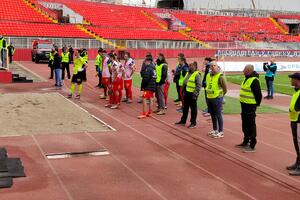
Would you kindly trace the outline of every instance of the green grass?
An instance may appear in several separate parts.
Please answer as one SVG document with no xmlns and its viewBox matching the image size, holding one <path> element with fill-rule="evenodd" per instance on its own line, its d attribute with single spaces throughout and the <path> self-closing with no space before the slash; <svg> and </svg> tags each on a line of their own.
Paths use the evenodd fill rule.
<svg viewBox="0 0 300 200">
<path fill-rule="evenodd" d="M 274 89 L 276 93 L 280 93 L 284 94 L 291 95 L 294 93 L 294 89 L 293 88 L 290 84 L 290 79 L 288 76 L 288 74 L 280 73 L 282 74 L 277 74 L 274 81 Z M 242 74 L 236 74 L 232 75 L 226 75 L 227 81 L 235 84 L 239 84 L 240 85 L 244 77 Z M 259 79 L 260 79 L 261 86 L 263 90 L 267 90 L 264 74 L 261 74 Z"/>
<path fill-rule="evenodd" d="M 226 101 L 226 102 L 224 105 L 224 113 L 227 114 L 238 114 L 241 112 L 240 107 L 240 103 L 238 99 L 230 97 L 225 97 Z M 267 106 L 260 106 L 257 112 L 260 113 L 282 113 L 283 111 L 278 109 Z M 206 106 L 204 94 L 203 90 L 202 90 L 198 99 L 198 106 L 201 110 L 202 109 L 206 108 Z M 171 84 L 169 91 L 169 98 L 173 99 L 177 98 L 177 95 L 176 88 L 175 84 Z M 138 74 L 134 74 L 133 79 L 133 86 L 139 88 L 141 83 L 141 79 L 139 75 Z"/>
</svg>

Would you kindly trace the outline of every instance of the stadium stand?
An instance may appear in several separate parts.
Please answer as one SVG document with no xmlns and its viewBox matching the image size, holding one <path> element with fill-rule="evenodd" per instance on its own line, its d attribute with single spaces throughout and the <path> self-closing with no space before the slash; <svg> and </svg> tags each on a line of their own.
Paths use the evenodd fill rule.
<svg viewBox="0 0 300 200">
<path fill-rule="evenodd" d="M 51 37 L 72 38 L 90 38 L 90 36 L 81 31 L 74 26 L 76 25 L 65 25 L 38 23 L 31 23 L 15 22 L 9 21 L 5 22 L 1 21 L 0 24 L 0 34 L 8 36 L 12 36 L 33 37 Z"/>
<path fill-rule="evenodd" d="M 50 23 L 51 21 L 40 13 L 34 10 L 27 5 L 21 0 L 1 0 L 0 13 L 0 20 L 19 21 L 33 22 L 46 23 Z"/>
</svg>

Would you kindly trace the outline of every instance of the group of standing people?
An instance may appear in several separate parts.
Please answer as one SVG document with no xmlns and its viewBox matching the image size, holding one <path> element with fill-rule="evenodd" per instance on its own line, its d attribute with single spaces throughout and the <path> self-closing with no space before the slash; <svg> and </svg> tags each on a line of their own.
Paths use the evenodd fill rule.
<svg viewBox="0 0 300 200">
<path fill-rule="evenodd" d="M 196 128 L 198 109 L 197 103 L 201 88 L 204 88 L 205 100 L 208 109 L 203 112 L 211 117 L 212 125 L 212 130 L 208 132 L 208 136 L 215 138 L 224 138 L 223 112 L 224 97 L 227 92 L 227 86 L 226 81 L 221 69 L 213 58 L 204 58 L 204 70 L 200 70 L 196 61 L 192 62 L 189 65 L 183 53 L 178 55 L 178 63 L 175 69 L 170 72 L 168 64 L 164 55 L 160 53 L 155 61 L 150 53 L 147 53 L 142 65 L 140 73 L 142 79 L 141 85 L 143 109 L 141 114 L 137 118 L 142 119 L 149 117 L 154 113 L 158 115 L 166 115 L 168 90 L 172 79 L 176 86 L 177 96 L 174 102 L 178 107 L 177 111 L 182 113 L 181 120 L 175 123 L 177 125 L 185 125 L 187 121 L 189 110 L 191 110 L 191 114 L 189 128 Z M 108 53 L 100 47 L 95 62 L 96 75 L 99 79 L 97 87 L 103 88 L 103 93 L 98 97 L 109 102 L 104 106 L 113 109 L 118 109 L 122 101 L 129 104 L 133 102 L 132 85 L 132 79 L 136 68 L 134 59 L 131 57 L 129 52 L 125 52 L 123 63 L 114 51 Z M 259 74 L 254 70 L 254 66 L 249 64 L 243 70 L 244 78 L 241 84 L 239 97 L 241 108 L 241 114 L 243 137 L 242 142 L 236 145 L 237 148 L 241 148 L 245 153 L 252 153 L 256 151 L 257 138 L 256 119 L 256 111 L 262 101 L 262 93 L 259 78 Z M 287 167 L 290 175 L 300 175 L 300 133 L 298 125 L 300 124 L 300 73 L 295 73 L 289 76 L 292 80 L 291 83 L 295 88 L 295 93 L 292 98 L 289 110 L 293 140 L 297 156 L 296 161 L 293 165 Z M 82 83 L 86 80 L 86 69 L 88 66 L 88 58 L 86 49 L 75 50 L 73 75 L 71 81 L 70 92 L 67 98 L 72 98 L 75 90 L 75 84 L 78 84 L 78 92 L 75 98 L 79 99 L 83 87 Z M 52 49 L 50 63 L 55 70 L 56 82 L 56 86 L 61 86 L 59 77 L 64 78 L 64 71 L 66 68 L 68 80 L 71 77 L 69 68 L 70 60 L 70 56 L 65 48 L 60 56 L 57 49 Z M 265 80 L 268 85 L 268 95 L 264 98 L 272 99 L 274 94 L 273 87 L 273 83 L 277 67 L 275 62 L 272 59 L 270 64 L 265 63 L 263 67 L 266 72 Z M 154 95 L 156 98 L 157 109 L 154 109 Z M 122 100 L 122 92 L 125 88 L 125 96 Z M 62 77 L 59 75 L 62 69 Z"/>
</svg>

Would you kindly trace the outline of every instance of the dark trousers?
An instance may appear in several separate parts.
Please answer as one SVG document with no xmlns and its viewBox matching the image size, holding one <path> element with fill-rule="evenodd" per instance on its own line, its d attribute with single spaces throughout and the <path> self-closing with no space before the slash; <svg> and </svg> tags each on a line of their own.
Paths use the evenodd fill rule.
<svg viewBox="0 0 300 200">
<path fill-rule="evenodd" d="M 99 82 L 98 85 L 99 87 L 102 86 L 102 73 L 99 67 L 97 65 L 95 68 L 98 75 Z"/>
<path fill-rule="evenodd" d="M 274 77 L 265 77 L 267 88 L 268 96 L 273 97 L 274 91 L 274 86 L 273 81 L 274 83 Z"/>
<path fill-rule="evenodd" d="M 54 71 L 55 69 L 51 66 L 49 66 L 50 72 L 50 77 L 52 80 L 54 75 Z"/>
<path fill-rule="evenodd" d="M 176 81 L 176 89 L 178 97 L 177 100 L 178 98 L 181 102 L 182 101 L 181 97 L 181 93 L 180 95 L 181 91 L 180 92 L 181 88 L 180 90 L 181 86 L 180 88 L 178 81 Z"/>
<path fill-rule="evenodd" d="M 257 142 L 256 137 L 257 133 L 256 128 L 256 124 L 255 120 L 256 116 L 256 110 L 257 106 L 256 105 L 241 103 L 241 107 L 242 113 L 241 111 L 242 126 L 242 130 L 244 134 L 243 144 L 248 144 L 250 141 L 250 147 L 253 148 L 254 148 Z"/>
<path fill-rule="evenodd" d="M 300 151 L 299 147 L 300 145 L 300 126 L 299 128 L 300 123 L 296 122 L 291 122 L 291 128 L 292 132 L 293 140 L 294 145 L 297 157 L 296 160 L 297 163 L 300 164 Z"/>
<path fill-rule="evenodd" d="M 191 118 L 190 120 L 191 124 L 195 124 L 196 126 L 197 112 L 197 99 L 194 99 L 193 97 L 193 93 L 187 92 L 185 92 L 183 96 L 184 100 L 183 109 L 183 114 L 181 118 L 181 122 L 186 123 L 189 111 L 189 107 L 191 110 Z"/>
<path fill-rule="evenodd" d="M 12 57 L 14 56 L 10 55 L 9 56 L 9 63 L 12 63 Z"/>
<path fill-rule="evenodd" d="M 222 105 L 223 99 L 221 96 L 220 98 L 208 99 L 207 98 L 208 112 L 210 113 L 213 125 L 213 130 L 220 132 L 223 132 L 223 122 L 222 109 Z"/>
<path fill-rule="evenodd" d="M 71 77 L 69 63 L 67 63 L 63 62 L 62 65 L 62 80 L 64 80 L 65 76 L 65 69 L 67 72 L 67 78 L 70 79 Z"/>
</svg>

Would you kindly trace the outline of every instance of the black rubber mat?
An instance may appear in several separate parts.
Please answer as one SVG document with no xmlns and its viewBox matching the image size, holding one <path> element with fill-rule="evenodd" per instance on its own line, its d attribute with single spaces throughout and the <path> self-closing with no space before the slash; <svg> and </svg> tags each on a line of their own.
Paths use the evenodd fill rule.
<svg viewBox="0 0 300 200">
<path fill-rule="evenodd" d="M 0 178 L 0 188 L 8 188 L 12 187 L 13 183 L 13 179 L 10 177 L 6 177 L 4 178 Z"/>
<path fill-rule="evenodd" d="M 24 170 L 24 168 L 20 159 L 18 158 L 3 158 L 5 159 L 0 159 L 0 163 L 4 162 L 6 164 L 7 170 L 6 172 L 0 172 L 0 180 L 3 177 L 11 177 L 15 178 L 20 177 L 26 177 Z"/>
<path fill-rule="evenodd" d="M 7 166 L 5 160 L 0 158 L 0 173 L 3 172 L 8 172 Z"/>
</svg>

